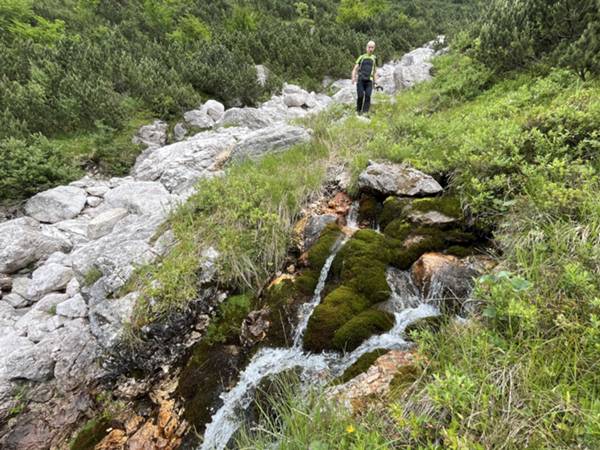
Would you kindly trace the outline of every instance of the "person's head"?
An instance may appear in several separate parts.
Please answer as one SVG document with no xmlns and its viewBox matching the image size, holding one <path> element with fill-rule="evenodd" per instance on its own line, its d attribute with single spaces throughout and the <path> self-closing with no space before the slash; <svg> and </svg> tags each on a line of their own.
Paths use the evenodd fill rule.
<svg viewBox="0 0 600 450">
<path fill-rule="evenodd" d="M 375 49 L 375 43 L 374 41 L 370 41 L 367 43 L 366 50 L 369 55 L 373 53 Z"/>
</svg>

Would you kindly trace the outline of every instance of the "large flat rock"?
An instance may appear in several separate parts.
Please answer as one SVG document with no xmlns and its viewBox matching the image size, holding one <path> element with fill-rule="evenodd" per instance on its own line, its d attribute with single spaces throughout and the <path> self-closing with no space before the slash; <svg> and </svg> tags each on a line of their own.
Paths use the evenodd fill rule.
<svg viewBox="0 0 600 450">
<path fill-rule="evenodd" d="M 435 179 L 424 173 L 405 164 L 398 164 L 370 162 L 368 166 L 359 176 L 358 182 L 360 190 L 381 195 L 415 196 L 434 195 L 443 191 L 443 189 Z"/>
<path fill-rule="evenodd" d="M 263 129 L 255 131 L 249 134 L 235 146 L 231 154 L 231 158 L 235 160 L 252 159 L 258 158 L 268 153 L 274 153 L 283 151 L 294 145 L 301 143 L 308 142 L 311 137 L 309 131 L 302 127 L 287 125 L 274 125 Z"/>
<path fill-rule="evenodd" d="M 60 186 L 37 194 L 27 201 L 25 208 L 27 214 L 32 217 L 41 222 L 53 223 L 73 218 L 79 214 L 85 206 L 87 197 L 86 191 L 78 187 L 72 186 Z"/>
</svg>

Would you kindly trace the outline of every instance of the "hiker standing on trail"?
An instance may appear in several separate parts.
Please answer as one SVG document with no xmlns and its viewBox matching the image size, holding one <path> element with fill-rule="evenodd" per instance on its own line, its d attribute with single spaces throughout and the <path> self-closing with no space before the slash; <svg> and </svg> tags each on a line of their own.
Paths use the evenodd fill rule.
<svg viewBox="0 0 600 450">
<path fill-rule="evenodd" d="M 366 53 L 358 57 L 358 58 L 352 72 L 352 83 L 357 85 L 357 114 L 368 113 L 370 106 L 371 96 L 373 88 L 373 84 L 377 82 L 376 63 L 376 57 L 373 53 L 375 49 L 375 43 L 372 41 L 368 41 L 366 48 Z"/>
</svg>

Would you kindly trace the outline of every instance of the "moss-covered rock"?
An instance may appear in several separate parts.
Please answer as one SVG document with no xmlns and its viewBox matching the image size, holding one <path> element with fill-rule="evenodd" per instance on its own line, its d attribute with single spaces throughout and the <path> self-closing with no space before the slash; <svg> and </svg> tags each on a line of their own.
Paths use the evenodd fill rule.
<svg viewBox="0 0 600 450">
<path fill-rule="evenodd" d="M 366 353 L 359 358 L 356 362 L 346 369 L 342 375 L 334 380 L 334 384 L 342 384 L 347 382 L 359 375 L 366 372 L 373 363 L 381 356 L 390 351 L 386 349 L 378 349 L 371 352 Z"/>
<path fill-rule="evenodd" d="M 77 434 L 70 447 L 71 450 L 87 450 L 92 449 L 108 434 L 107 430 L 110 426 L 111 419 L 107 416 L 101 416 L 101 417 L 88 421 Z"/>
<path fill-rule="evenodd" d="M 369 309 L 357 315 L 348 321 L 335 332 L 332 342 L 332 347 L 337 350 L 351 351 L 358 347 L 364 340 L 375 334 L 380 334 L 389 330 L 394 324 L 394 316 L 387 312 L 373 309 Z"/>
<path fill-rule="evenodd" d="M 378 219 L 378 222 L 381 228 L 381 229 L 385 229 L 391 222 L 397 219 L 405 219 L 406 215 L 405 216 L 404 210 L 409 202 L 407 199 L 403 199 L 396 197 L 388 197 L 383 203 L 383 207 Z"/>
<path fill-rule="evenodd" d="M 304 348 L 311 351 L 316 352 L 331 348 L 331 342 L 337 329 L 368 307 L 369 301 L 363 296 L 348 286 L 340 286 L 327 295 L 320 305 L 316 307 L 309 321 L 304 339 Z"/>
<path fill-rule="evenodd" d="M 217 343 L 227 343 L 235 345 L 239 343 L 238 338 L 242 322 L 251 310 L 255 304 L 254 298 L 248 295 L 231 296 L 224 300 L 219 306 L 217 314 L 210 323 L 203 339 L 209 345 Z"/>
<path fill-rule="evenodd" d="M 300 293 L 308 296 L 312 294 L 317 286 L 319 275 L 317 271 L 310 269 L 302 272 L 294 281 L 296 288 Z"/>
<path fill-rule="evenodd" d="M 425 212 L 432 211 L 436 211 L 453 218 L 459 219 L 463 218 L 463 214 L 459 199 L 454 196 L 442 196 L 440 197 L 435 197 L 416 199 L 410 203 L 410 209 L 413 211 Z"/>
<path fill-rule="evenodd" d="M 384 235 L 392 239 L 403 241 L 405 239 L 409 236 L 412 230 L 413 226 L 405 221 L 403 218 L 398 218 L 388 223 L 383 230 Z"/>
<path fill-rule="evenodd" d="M 445 250 L 445 253 L 451 255 L 461 258 L 466 257 L 472 255 L 476 253 L 476 250 L 472 247 L 468 247 L 457 245 L 453 245 Z"/>
<path fill-rule="evenodd" d="M 323 231 L 315 244 L 310 249 L 308 252 L 308 261 L 312 270 L 319 272 L 330 254 L 333 246 L 342 235 L 340 228 L 335 224 L 328 224 Z"/>
<path fill-rule="evenodd" d="M 398 371 L 397 372 L 392 379 L 390 383 L 390 393 L 392 397 L 399 394 L 412 384 L 418 379 L 421 374 L 421 371 L 419 367 L 413 364 L 398 367 Z"/>
<path fill-rule="evenodd" d="M 407 270 L 422 255 L 427 252 L 434 251 L 441 251 L 444 247 L 444 239 L 440 236 L 432 235 L 426 236 L 418 235 L 420 238 L 408 247 L 403 246 L 394 248 L 391 264 L 401 270 Z"/>
</svg>

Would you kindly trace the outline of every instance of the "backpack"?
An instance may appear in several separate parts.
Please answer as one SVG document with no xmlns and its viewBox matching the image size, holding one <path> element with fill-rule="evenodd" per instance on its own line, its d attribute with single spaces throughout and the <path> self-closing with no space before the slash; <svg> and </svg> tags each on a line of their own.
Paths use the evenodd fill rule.
<svg viewBox="0 0 600 450">
<path fill-rule="evenodd" d="M 375 69 L 376 63 L 376 59 L 375 55 L 368 56 L 367 54 L 363 54 L 357 59 L 357 64 L 359 64 L 358 75 L 358 79 L 362 81 L 363 80 L 371 80 L 373 76 Z"/>
</svg>

